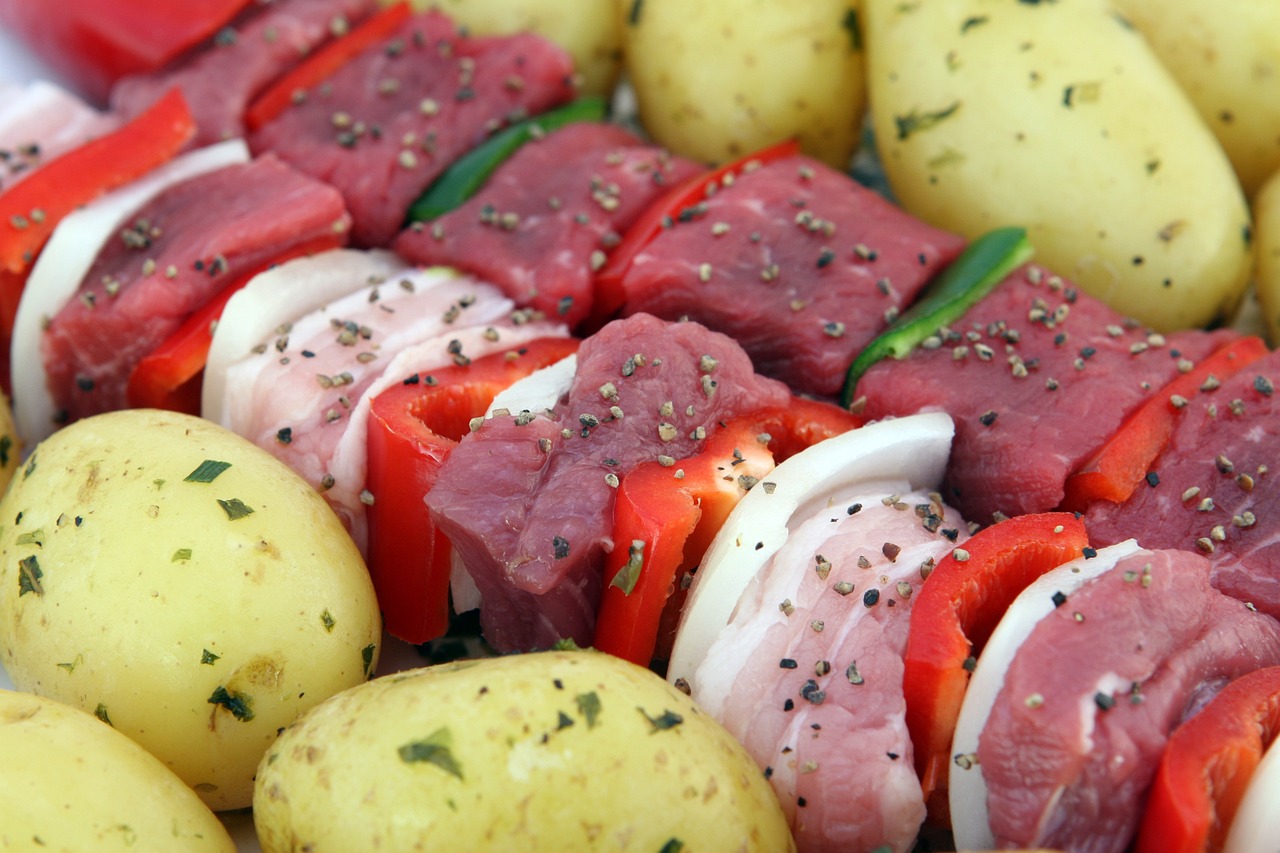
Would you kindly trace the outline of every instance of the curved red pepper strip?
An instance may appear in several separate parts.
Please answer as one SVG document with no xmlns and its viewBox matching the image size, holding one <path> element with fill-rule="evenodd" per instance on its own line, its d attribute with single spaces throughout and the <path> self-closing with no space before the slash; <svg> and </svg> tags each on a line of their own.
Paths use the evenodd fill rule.
<svg viewBox="0 0 1280 853">
<path fill-rule="evenodd" d="M 1267 747 L 1280 735 L 1280 667 L 1270 667 L 1245 675 L 1228 685 L 1207 705 L 1172 733 L 1149 795 L 1135 850 L 1139 853 L 1195 853 L 1222 848 L 1234 816 L 1252 776 Z"/>
<path fill-rule="evenodd" d="M 248 131 L 256 130 L 278 116 L 294 103 L 297 92 L 306 92 L 329 77 L 355 57 L 372 47 L 388 39 L 413 14 L 408 2 L 399 2 L 378 12 L 342 36 L 326 44 L 277 80 L 256 97 L 245 112 L 244 120 Z"/>
<path fill-rule="evenodd" d="M 566 338 L 539 339 L 510 351 L 478 358 L 467 365 L 452 365 L 388 388 L 372 398 L 368 424 L 368 489 L 376 498 L 367 513 L 369 532 L 368 565 L 388 633 L 408 642 L 422 643 L 443 635 L 448 628 L 451 550 L 447 539 L 435 527 L 423 499 L 438 478 L 439 468 L 466 431 L 472 418 L 482 416 L 497 393 L 537 369 L 545 367 L 576 351 L 578 340 Z"/>
<path fill-rule="evenodd" d="M 953 552 L 940 560 L 921 588 L 912 607 L 903 678 L 906 707 L 906 720 L 915 750 L 916 765 L 933 821 L 950 825 L 945 800 L 953 734 L 969 679 L 971 662 L 1018 593 L 1040 575 L 1082 554 L 1088 543 L 1083 521 L 1071 513 L 1042 513 L 1011 518 L 979 531 L 962 546 L 968 557 L 962 560 Z"/>
</svg>

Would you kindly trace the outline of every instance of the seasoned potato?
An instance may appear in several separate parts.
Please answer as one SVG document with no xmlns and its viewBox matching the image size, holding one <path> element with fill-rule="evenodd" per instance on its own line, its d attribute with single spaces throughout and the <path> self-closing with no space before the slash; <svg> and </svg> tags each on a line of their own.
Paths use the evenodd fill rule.
<svg viewBox="0 0 1280 853">
<path fill-rule="evenodd" d="M 32 694 L 0 690 L 0 753 L 4 758 L 4 769 L 0 776 L 0 848 L 147 853 L 218 851 L 229 853 L 236 848 L 222 823 L 187 785 L 135 742 L 81 710 Z"/>
<path fill-rule="evenodd" d="M 0 658 L 17 688 L 57 699 L 95 714 L 151 751 L 217 810 L 249 806 L 254 769 L 280 729 L 321 699 L 367 679 L 376 663 L 381 621 L 364 562 L 336 516 L 319 495 L 283 463 L 233 433 L 199 418 L 150 410 L 128 410 L 78 421 L 37 445 L 0 503 Z"/>
<path fill-rule="evenodd" d="M 609 0 L 413 0 L 416 9 L 437 7 L 471 32 L 480 35 L 501 35 L 524 31 L 538 33 L 564 48 L 574 59 L 575 66 L 582 76 L 582 93 L 606 96 L 612 93 L 621 68 L 621 26 Z"/>
<path fill-rule="evenodd" d="M 927 4 L 864 0 L 869 92 L 874 130 L 890 185 L 904 207 L 928 221 L 971 237 L 1001 225 L 1026 226 L 1039 262 L 1125 313 L 1161 331 L 1202 325 L 1231 314 L 1247 283 L 1251 266 L 1250 215 L 1243 193 L 1223 149 L 1143 38 L 1102 0 L 1060 0 L 1054 3 L 1028 3 L 1017 0 L 932 0 Z"/>
<path fill-rule="evenodd" d="M 639 118 L 653 138 L 677 153 L 711 164 L 731 160 L 789 138 L 798 138 L 805 152 L 841 170 L 848 167 L 859 140 L 865 105 L 863 59 L 855 12 L 857 0 L 807 0 L 803 4 L 781 0 L 716 0 L 694 4 L 680 0 L 615 0 L 625 17 L 624 64 L 636 96 Z"/>
<path fill-rule="evenodd" d="M 1254 203 L 1257 251 L 1255 275 L 1256 293 L 1263 320 L 1272 345 L 1280 345 L 1280 170 L 1277 170 L 1256 195 Z"/>
<path fill-rule="evenodd" d="M 381 677 L 322 703 L 283 733 L 260 766 L 254 800 L 255 822 L 264 851 L 440 850 L 497 851 L 778 851 L 795 849 L 786 822 L 770 785 L 736 740 L 684 695 L 647 670 L 595 651 L 565 651 L 527 654 L 442 665 Z"/>
<path fill-rule="evenodd" d="M 1114 4 L 1144 35 L 1225 148 L 1247 195 L 1252 196 L 1272 172 L 1280 168 L 1280 4 L 1272 0 L 1236 0 L 1228 4 L 1211 4 L 1198 0 L 1111 0 Z"/>
</svg>

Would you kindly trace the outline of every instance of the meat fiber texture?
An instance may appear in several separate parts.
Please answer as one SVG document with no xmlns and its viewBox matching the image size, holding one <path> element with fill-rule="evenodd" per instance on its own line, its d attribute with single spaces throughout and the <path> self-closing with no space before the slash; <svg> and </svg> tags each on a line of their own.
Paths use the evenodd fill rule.
<svg viewBox="0 0 1280 853">
<path fill-rule="evenodd" d="M 924 285 L 963 250 L 963 239 L 920 222 L 843 174 L 807 157 L 795 155 L 752 169 L 683 212 L 636 257 L 623 278 L 627 312 L 643 312 L 670 319 L 687 317 L 736 338 L 751 356 L 758 372 L 787 382 L 795 391 L 828 397 L 838 394 L 853 358 L 913 299 Z"/>
<path fill-rule="evenodd" d="M 127 407 L 127 381 L 139 361 L 181 326 L 187 317 L 236 278 L 260 270 L 294 247 L 307 245 L 318 238 L 344 232 L 350 224 L 338 192 L 310 178 L 269 155 L 245 164 L 228 166 L 169 187 L 121 223 L 120 237 L 101 247 L 77 294 L 50 320 L 40 342 L 49 391 L 68 421 Z"/>
<path fill-rule="evenodd" d="M 719 635 L 691 680 L 694 699 L 736 736 L 768 776 L 790 821 L 799 851 L 911 851 L 926 812 L 906 722 L 902 684 L 911 602 L 932 565 L 967 537 L 964 520 L 930 496 L 900 484 L 863 484 L 856 492 L 832 497 L 829 510 L 801 522 L 740 597 L 732 619 Z"/>
<path fill-rule="evenodd" d="M 479 193 L 462 206 L 428 223 L 417 224 L 399 236 L 393 247 L 404 256 L 419 263 L 452 265 L 494 282 L 518 302 L 576 327 L 591 313 L 594 273 L 628 227 L 663 191 L 702 170 L 698 165 L 643 142 L 633 134 L 616 125 L 579 122 L 527 143 L 493 173 Z"/>
<path fill-rule="evenodd" d="M 955 421 L 956 433 L 944 494 L 970 520 L 986 525 L 998 517 L 1050 511 L 1062 503 L 1065 479 L 1111 437 L 1130 413 L 1185 369 L 1235 335 L 1228 331 L 1185 331 L 1161 336 L 1130 322 L 1104 304 L 1038 266 L 1029 265 L 1016 270 L 952 326 L 940 330 L 903 360 L 887 359 L 869 369 L 855 389 L 865 415 L 873 420 L 925 411 L 946 411 Z"/>
<path fill-rule="evenodd" d="M 979 741 L 977 757 L 987 783 L 991 827 L 999 846 L 1119 853 L 1128 848 L 1142 815 L 1142 804 L 1171 731 L 1232 679 L 1280 661 L 1280 624 L 1211 588 L 1207 559 L 1191 551 L 1138 551 L 1084 586 L 1035 626 L 1012 662 Z"/>
<path fill-rule="evenodd" d="M 127 76 L 115 83 L 110 94 L 111 107 L 128 118 L 143 112 L 173 86 L 180 87 L 197 123 L 196 146 L 244 135 L 243 115 L 255 96 L 314 50 L 374 11 L 378 5 L 376 0 L 274 0 L 270 3 L 252 4 L 250 12 L 216 34 L 212 40 L 161 71 Z"/>
<path fill-rule="evenodd" d="M 56 85 L 45 81 L 35 81 L 22 85 L 0 81 L 0 192 L 12 187 L 44 163 L 96 137 L 116 129 L 121 122 L 118 116 L 99 112 L 79 98 Z"/>
<path fill-rule="evenodd" d="M 1147 547 L 1196 550 L 1206 554 L 1213 563 L 1213 584 L 1220 590 L 1280 619 L 1280 535 L 1274 522 L 1280 512 L 1280 493 L 1275 484 L 1276 449 L 1280 436 L 1280 411 L 1275 398 L 1275 384 L 1280 378 L 1280 353 L 1274 352 L 1211 389 L 1203 389 L 1181 412 L 1169 444 L 1152 467 L 1156 475 L 1121 505 L 1101 501 L 1088 509 L 1086 519 L 1091 538 L 1102 545 L 1132 536 Z"/>
<path fill-rule="evenodd" d="M 454 447 L 426 500 L 435 522 L 450 540 L 481 594 L 481 628 L 486 640 L 503 653 L 547 647 L 566 637 L 587 646 L 592 639 L 605 555 L 613 546 L 611 531 L 615 494 L 609 475 L 623 476 L 639 463 L 664 456 L 677 460 L 697 453 L 704 434 L 713 434 L 719 421 L 766 406 L 785 406 L 791 396 L 785 385 L 755 374 L 745 353 L 733 340 L 694 323 L 668 323 L 644 314 L 610 323 L 581 344 L 571 389 L 554 411 L 494 416 Z"/>
<path fill-rule="evenodd" d="M 525 33 L 507 36 L 471 37 L 461 34 L 450 19 L 436 10 L 412 17 L 386 42 L 365 51 L 248 138 L 253 152 L 269 151 L 340 190 L 354 219 L 353 244 L 363 247 L 387 247 L 402 227 L 410 204 L 456 159 L 508 123 L 565 103 L 575 95 L 572 59 L 563 50 L 540 36 Z"/>
</svg>

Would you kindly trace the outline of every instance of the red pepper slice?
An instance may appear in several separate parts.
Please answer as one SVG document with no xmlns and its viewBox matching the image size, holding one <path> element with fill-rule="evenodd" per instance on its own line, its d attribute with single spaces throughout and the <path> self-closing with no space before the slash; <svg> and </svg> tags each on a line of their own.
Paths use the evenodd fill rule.
<svg viewBox="0 0 1280 853">
<path fill-rule="evenodd" d="M 292 259 L 340 247 L 344 240 L 333 234 L 291 248 L 266 265 L 233 280 L 216 296 L 195 312 L 167 339 L 154 350 L 142 358 L 130 374 L 126 392 L 129 406 L 133 408 L 157 408 L 199 415 L 201 408 L 201 377 L 212 341 L 213 328 L 230 298 L 263 270 Z"/>
<path fill-rule="evenodd" d="M 132 121 L 47 163 L 0 196 L 0 330 L 6 338 L 11 332 L 21 293 L 34 262 L 58 223 L 71 212 L 111 190 L 124 185 L 173 158 L 193 138 L 197 127 L 180 90 L 174 88 Z"/>
<path fill-rule="evenodd" d="M 388 633 L 410 643 L 422 643 L 443 635 L 448 628 L 451 549 L 445 536 L 435 528 L 423 499 L 436 481 L 443 461 L 469 428 L 471 418 L 482 416 L 497 393 L 521 378 L 576 351 L 578 340 L 567 338 L 542 338 L 505 353 L 492 354 L 466 364 L 449 366 L 384 390 L 372 399 L 368 424 L 368 488 L 377 499 L 368 509 L 369 544 L 367 560 Z"/>
<path fill-rule="evenodd" d="M 728 421 L 712 434 L 701 452 L 668 468 L 656 462 L 641 465 L 622 476 L 615 506 L 613 539 L 615 546 L 605 562 L 605 585 L 593 645 L 598 649 L 647 667 L 669 654 L 676 613 L 684 598 L 676 582 L 681 572 L 697 565 L 730 512 L 745 491 L 738 486 L 738 475 L 760 476 L 775 463 L 814 443 L 862 425 L 863 420 L 831 404 L 796 398 L 794 406 L 783 409 L 765 409 Z"/>
<path fill-rule="evenodd" d="M 281 77 L 255 98 L 245 113 L 244 120 L 248 131 L 256 130 L 278 116 L 294 103 L 298 92 L 306 92 L 332 75 L 351 60 L 369 48 L 386 40 L 411 16 L 412 10 L 407 2 L 400 2 L 381 10 L 345 34 L 329 42 Z"/>
<path fill-rule="evenodd" d="M 1176 395 L 1189 399 L 1195 396 L 1210 376 L 1223 379 L 1268 354 L 1267 346 L 1261 338 L 1249 336 L 1232 341 L 1203 359 L 1190 371 L 1175 378 L 1134 412 L 1097 453 L 1066 480 L 1062 510 L 1084 512 L 1092 502 L 1102 500 L 1121 503 L 1127 500 L 1143 481 L 1153 464 L 1172 436 L 1180 410 L 1171 400 Z"/>
<path fill-rule="evenodd" d="M 1280 734 L 1280 667 L 1269 667 L 1235 679 L 1201 710 L 1172 732 L 1152 787 L 1135 847 L 1137 853 L 1195 853 L 1222 849 L 1233 818 L 1257 766 L 1267 748 Z"/>
<path fill-rule="evenodd" d="M 8 31 L 20 37 L 29 48 L 73 85 L 100 102 L 105 100 L 112 84 L 124 75 L 157 70 L 229 23 L 252 0 L 184 0 L 180 2 L 153 2 L 149 0 L 59 0 L 55 7 L 30 0 L 0 0 L 0 19 Z"/>
<path fill-rule="evenodd" d="M 726 182 L 761 165 L 801 153 L 798 140 L 787 140 L 740 159 L 686 180 L 666 192 L 641 214 L 609 254 L 606 265 L 595 275 L 593 301 L 593 324 L 598 325 L 610 318 L 626 301 L 621 282 L 635 258 L 660 232 L 680 216 L 682 212 L 704 200 Z"/>
<path fill-rule="evenodd" d="M 915 750 L 915 758 L 932 821 L 950 825 L 945 800 L 953 734 L 970 676 L 970 664 L 1018 593 L 1040 575 L 1080 555 L 1089 544 L 1083 522 L 1071 513 L 1042 513 L 1011 518 L 979 531 L 964 544 L 965 560 L 953 552 L 940 560 L 921 588 L 912 607 L 903 678 L 907 723 Z"/>
</svg>

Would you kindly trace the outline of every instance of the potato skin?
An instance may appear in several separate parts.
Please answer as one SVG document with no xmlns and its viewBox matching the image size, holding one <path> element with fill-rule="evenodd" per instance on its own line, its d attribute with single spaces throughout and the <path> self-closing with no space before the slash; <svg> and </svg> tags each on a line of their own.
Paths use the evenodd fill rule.
<svg viewBox="0 0 1280 853">
<path fill-rule="evenodd" d="M 1249 209 L 1224 151 L 1143 38 L 1102 0 L 1059 0 L 1053 3 L 1026 3 L 1015 0 L 930 0 L 929 4 L 863 0 L 864 26 L 868 48 L 868 84 L 875 134 L 890 185 L 904 208 L 932 223 L 971 237 L 1004 225 L 1026 226 L 1039 262 L 1126 314 L 1160 331 L 1200 326 L 1231 315 L 1246 286 L 1252 261 Z"/>
<path fill-rule="evenodd" d="M 465 849 L 469 851 L 657 850 L 709 851 L 792 850 L 795 846 L 771 786 L 735 739 L 681 693 L 647 670 L 595 651 L 550 651 L 434 666 L 381 677 L 322 703 L 285 731 L 260 766 L 254 804 L 255 825 L 265 852 L 308 851 Z"/>
<path fill-rule="evenodd" d="M 237 849 L 222 823 L 187 785 L 135 742 L 85 712 L 34 694 L 0 690 L 0 753 L 6 765 L 0 777 L 0 849 L 15 850 L 129 851 L 133 853 L 167 853 L 178 848 L 186 853 L 233 853 Z"/>
<path fill-rule="evenodd" d="M 863 55 L 857 24 L 855 0 L 721 0 L 693 3 L 682 0 L 614 0 L 624 20 L 624 65 L 635 94 L 640 120 L 651 137 L 676 153 L 702 162 L 719 163 L 738 158 L 795 136 L 804 152 L 839 169 L 847 169 L 860 140 L 865 104 Z"/>
<path fill-rule="evenodd" d="M 376 664 L 381 621 L 365 565 L 336 516 L 319 495 L 285 465 L 238 435 L 199 418 L 150 410 L 131 410 L 88 418 L 62 429 L 36 447 L 0 504 L 0 656 L 15 685 L 95 714 L 151 751 L 217 810 L 249 806 L 256 764 L 282 727 L 320 700 L 366 679 Z M 208 459 L 231 464 L 207 482 L 186 479 Z"/>
</svg>

